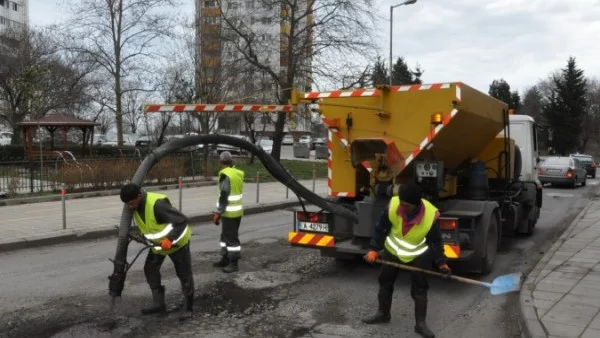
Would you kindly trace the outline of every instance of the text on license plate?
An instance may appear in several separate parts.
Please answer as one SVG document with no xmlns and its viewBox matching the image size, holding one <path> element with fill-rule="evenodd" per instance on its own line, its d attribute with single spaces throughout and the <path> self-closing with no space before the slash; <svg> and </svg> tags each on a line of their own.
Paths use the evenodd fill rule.
<svg viewBox="0 0 600 338">
<path fill-rule="evenodd" d="M 323 232 L 329 232 L 329 225 L 326 223 L 303 222 L 301 222 L 300 220 L 297 225 L 299 231 L 300 230 L 308 231 Z"/>
</svg>

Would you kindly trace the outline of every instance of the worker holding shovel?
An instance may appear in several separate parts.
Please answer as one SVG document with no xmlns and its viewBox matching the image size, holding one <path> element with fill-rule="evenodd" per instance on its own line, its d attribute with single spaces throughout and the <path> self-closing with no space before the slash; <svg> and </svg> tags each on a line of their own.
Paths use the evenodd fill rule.
<svg viewBox="0 0 600 338">
<path fill-rule="evenodd" d="M 422 198 L 421 188 L 415 184 L 404 184 L 399 187 L 398 196 L 393 196 L 386 210 L 381 217 L 375 228 L 370 245 L 370 250 L 365 256 L 365 260 L 370 263 L 381 262 L 379 250 L 382 250 L 381 257 L 385 262 L 415 266 L 424 269 L 428 269 L 434 264 L 446 277 L 450 277 L 451 271 L 446 263 L 438 220 L 439 214 L 438 209 L 428 201 Z M 378 310 L 374 316 L 363 319 L 363 323 L 372 324 L 389 322 L 391 318 L 390 312 L 395 281 L 399 272 L 397 268 L 388 264 L 383 264 L 379 276 Z M 426 274 L 422 272 L 412 271 L 411 295 L 415 303 L 415 332 L 426 338 L 434 338 L 434 333 L 426 326 L 427 296 L 429 286 Z"/>
</svg>

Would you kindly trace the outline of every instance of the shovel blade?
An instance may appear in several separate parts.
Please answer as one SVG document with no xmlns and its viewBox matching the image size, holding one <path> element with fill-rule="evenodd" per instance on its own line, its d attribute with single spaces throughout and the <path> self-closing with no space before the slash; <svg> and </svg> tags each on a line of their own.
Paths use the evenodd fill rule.
<svg viewBox="0 0 600 338">
<path fill-rule="evenodd" d="M 521 281 L 523 274 L 520 272 L 504 275 L 497 277 L 491 284 L 490 290 L 492 295 L 496 295 L 520 290 Z"/>
</svg>

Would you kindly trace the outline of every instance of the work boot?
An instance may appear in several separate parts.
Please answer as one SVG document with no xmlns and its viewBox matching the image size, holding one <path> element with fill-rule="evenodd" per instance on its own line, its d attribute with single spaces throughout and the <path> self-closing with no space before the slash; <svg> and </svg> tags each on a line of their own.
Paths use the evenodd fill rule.
<svg viewBox="0 0 600 338">
<path fill-rule="evenodd" d="M 222 268 L 228 266 L 230 262 L 228 257 L 225 255 L 223 256 L 222 256 L 220 261 L 218 262 L 213 263 L 213 267 L 218 267 Z"/>
<path fill-rule="evenodd" d="M 151 307 L 143 308 L 141 311 L 142 314 L 152 314 L 166 311 L 165 296 L 165 290 L 164 286 L 162 286 L 158 289 L 152 289 L 153 304 Z"/>
<path fill-rule="evenodd" d="M 388 312 L 387 314 L 380 310 L 378 310 L 375 314 L 369 317 L 362 319 L 362 322 L 366 324 L 373 324 L 386 323 L 390 322 L 391 318 L 391 316 Z"/>
<path fill-rule="evenodd" d="M 415 332 L 426 338 L 435 338 L 435 335 L 428 327 L 425 320 L 427 311 L 427 300 L 415 300 L 415 320 L 416 318 Z"/>
<path fill-rule="evenodd" d="M 193 306 L 194 296 L 190 295 L 185 297 L 185 303 L 181 310 L 181 314 L 179 318 L 180 322 L 185 320 L 190 319 L 193 317 Z"/>
<path fill-rule="evenodd" d="M 227 266 L 222 269 L 223 272 L 228 273 L 236 272 L 239 270 L 238 265 L 238 260 L 236 259 L 232 259 Z"/>
</svg>

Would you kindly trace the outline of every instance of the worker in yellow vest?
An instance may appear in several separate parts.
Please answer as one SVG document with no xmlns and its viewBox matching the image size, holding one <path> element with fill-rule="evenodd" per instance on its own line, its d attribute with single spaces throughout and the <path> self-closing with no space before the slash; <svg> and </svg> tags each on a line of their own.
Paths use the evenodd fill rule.
<svg viewBox="0 0 600 338">
<path fill-rule="evenodd" d="M 380 255 L 381 249 L 381 259 L 392 262 L 411 265 L 425 269 L 429 269 L 433 264 L 449 278 L 451 271 L 446 263 L 438 220 L 439 210 L 427 200 L 422 198 L 421 188 L 415 184 L 402 184 L 399 189 L 398 196 L 392 197 L 388 206 L 384 212 L 375 228 L 370 245 L 370 249 L 365 256 L 365 260 L 370 263 L 374 263 Z M 374 316 L 363 319 L 364 323 L 371 324 L 389 322 L 391 318 L 391 308 L 394 286 L 398 273 L 398 269 L 388 265 L 382 265 L 379 277 L 378 310 Z M 415 304 L 415 332 L 426 338 L 435 338 L 434 334 L 426 325 L 428 282 L 426 275 L 421 272 L 411 272 L 412 276 L 411 285 L 411 295 Z"/>
<path fill-rule="evenodd" d="M 144 266 L 146 280 L 152 292 L 153 300 L 152 306 L 142 309 L 142 314 L 151 314 L 166 311 L 165 298 L 165 288 L 162 284 L 160 270 L 166 256 L 170 258 L 174 265 L 176 273 L 180 281 L 184 300 L 183 314 L 180 319 L 190 318 L 193 314 L 194 284 L 191 261 L 190 244 L 191 231 L 187 217 L 173 207 L 167 196 L 162 194 L 142 191 L 138 185 L 131 183 L 126 185 L 121 189 L 120 198 L 133 212 L 134 219 L 140 232 L 146 239 L 154 244 L 149 251 Z"/>
<path fill-rule="evenodd" d="M 219 158 L 221 169 L 218 174 L 218 182 L 217 184 L 219 195 L 217 202 L 217 210 L 213 215 L 213 221 L 215 225 L 219 225 L 221 220 L 223 221 L 220 240 L 220 249 L 221 259 L 213 264 L 214 267 L 221 267 L 224 272 L 229 273 L 238 271 L 238 261 L 241 257 L 241 245 L 238 234 L 241 221 L 243 214 L 243 196 L 244 172 L 234 167 L 232 157 L 230 152 L 225 151 L 221 153 Z"/>
</svg>

